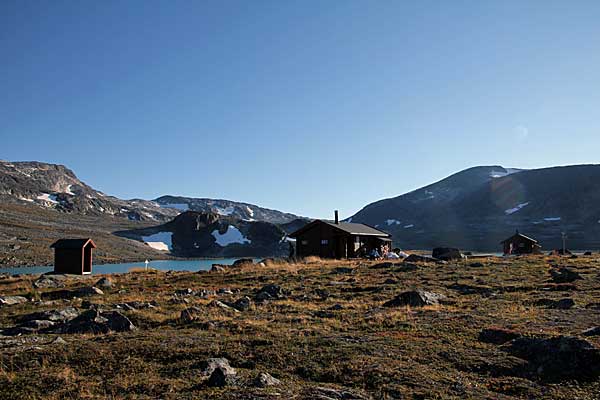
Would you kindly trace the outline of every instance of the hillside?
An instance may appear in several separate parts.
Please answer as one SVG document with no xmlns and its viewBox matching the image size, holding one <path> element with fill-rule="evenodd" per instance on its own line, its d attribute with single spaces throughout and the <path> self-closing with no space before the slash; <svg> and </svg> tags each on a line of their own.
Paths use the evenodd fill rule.
<svg viewBox="0 0 600 400">
<path fill-rule="evenodd" d="M 263 221 L 278 224 L 287 223 L 296 219 L 301 218 L 295 215 L 261 207 L 252 204 L 219 199 L 198 198 L 194 198 L 178 196 L 162 196 L 153 201 L 164 208 L 175 209 L 181 211 L 193 211 L 218 214 L 222 216 L 249 221 Z"/>
<path fill-rule="evenodd" d="M 499 166 L 487 166 L 470 168 L 433 184 L 403 195 L 369 204 L 351 218 L 353 222 L 361 222 L 376 226 L 393 234 L 397 245 L 407 248 L 430 248 L 441 245 L 449 245 L 473 250 L 500 251 L 499 241 L 511 235 L 517 229 L 539 240 L 545 250 L 561 247 L 561 231 L 568 234 L 568 248 L 577 249 L 600 248 L 600 165 L 579 165 L 530 170 L 507 169 Z"/>
</svg>

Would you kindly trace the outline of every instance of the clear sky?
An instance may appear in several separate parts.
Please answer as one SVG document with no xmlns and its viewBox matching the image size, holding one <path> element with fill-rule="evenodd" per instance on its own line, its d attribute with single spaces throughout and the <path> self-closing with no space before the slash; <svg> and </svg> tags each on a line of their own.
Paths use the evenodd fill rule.
<svg viewBox="0 0 600 400">
<path fill-rule="evenodd" d="M 0 159 L 44 161 L 68 165 L 89 185 L 122 198 L 152 198 L 165 194 L 238 200 L 313 217 L 329 217 L 336 207 L 345 218 L 370 202 L 404 193 L 476 164 L 526 168 L 598 162 L 600 145 L 600 1 L 285 1 L 38 1 L 4 0 L 0 2 Z"/>
</svg>

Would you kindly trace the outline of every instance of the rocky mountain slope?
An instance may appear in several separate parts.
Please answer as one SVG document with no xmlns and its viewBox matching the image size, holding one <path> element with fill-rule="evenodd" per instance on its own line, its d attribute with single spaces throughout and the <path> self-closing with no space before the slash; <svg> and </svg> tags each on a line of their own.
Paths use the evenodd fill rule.
<svg viewBox="0 0 600 400">
<path fill-rule="evenodd" d="M 156 249 L 169 252 L 177 256 L 190 257 L 230 257 L 253 256 L 259 257 L 276 256 L 287 256 L 289 252 L 289 245 L 285 240 L 286 232 L 277 225 L 262 221 L 251 221 L 218 214 L 193 211 L 185 211 L 166 224 L 141 229 L 118 232 L 121 236 L 142 241 Z"/>
<path fill-rule="evenodd" d="M 194 211 L 208 213 L 213 213 L 232 218 L 249 221 L 263 221 L 278 224 L 288 223 L 298 218 L 296 215 L 275 210 L 268 209 L 251 204 L 226 200 L 202 198 L 195 198 L 176 196 L 162 196 L 153 201 L 165 209 L 175 209 L 181 212 L 186 211 Z"/>
<path fill-rule="evenodd" d="M 36 162 L 14 162 L 0 161 L 0 201 L 43 207 L 63 212 L 87 215 L 110 216 L 119 217 L 135 221 L 168 221 L 178 214 L 177 210 L 162 207 L 155 202 L 138 199 L 124 200 L 108 195 L 96 190 L 84 183 L 69 169 L 62 165 L 51 164 Z"/>
<path fill-rule="evenodd" d="M 393 234 L 396 245 L 407 248 L 430 248 L 441 245 L 450 245 L 472 250 L 500 251 L 499 241 L 511 235 L 517 229 L 539 240 L 545 250 L 561 247 L 561 231 L 568 234 L 567 246 L 574 249 L 600 248 L 600 165 L 578 165 L 531 170 L 508 169 L 498 166 L 475 167 L 460 172 L 438 182 L 394 198 L 382 200 L 368 205 L 351 217 L 352 221 L 370 224 Z"/>
</svg>

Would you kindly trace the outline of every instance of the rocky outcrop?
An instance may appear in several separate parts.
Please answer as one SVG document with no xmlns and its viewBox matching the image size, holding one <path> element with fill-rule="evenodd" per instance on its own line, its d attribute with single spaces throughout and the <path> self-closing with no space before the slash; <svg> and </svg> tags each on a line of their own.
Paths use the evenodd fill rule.
<svg viewBox="0 0 600 400">
<path fill-rule="evenodd" d="M 544 338 L 526 337 L 518 338 L 505 345 L 503 349 L 512 355 L 526 360 L 529 365 L 529 373 L 549 382 L 558 382 L 563 380 L 572 379 L 579 381 L 591 381 L 597 379 L 600 375 L 600 350 L 596 348 L 585 340 L 569 336 L 560 336 L 551 338 Z"/>
<path fill-rule="evenodd" d="M 384 307 L 399 307 L 403 306 L 420 307 L 432 305 L 438 305 L 440 300 L 444 299 L 446 297 L 443 295 L 418 289 L 401 293 L 391 300 L 383 304 Z"/>
<path fill-rule="evenodd" d="M 156 235 L 168 238 L 165 246 L 170 246 L 170 252 L 178 256 L 193 257 L 235 257 L 248 256 L 252 257 L 285 256 L 289 255 L 289 244 L 283 240 L 286 234 L 283 230 L 276 225 L 266 222 L 241 220 L 213 213 L 201 213 L 193 211 L 185 211 L 170 222 L 162 225 L 140 230 L 117 232 L 121 236 L 139 240 Z"/>
</svg>

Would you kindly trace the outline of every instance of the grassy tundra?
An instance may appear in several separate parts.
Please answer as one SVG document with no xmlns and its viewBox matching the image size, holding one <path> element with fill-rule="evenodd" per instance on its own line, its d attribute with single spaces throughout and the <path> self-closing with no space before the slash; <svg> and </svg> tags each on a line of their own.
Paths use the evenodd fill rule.
<svg viewBox="0 0 600 400">
<path fill-rule="evenodd" d="M 496 258 L 440 264 L 406 264 L 380 265 L 376 262 L 352 261 L 318 261 L 302 264 L 276 264 L 230 268 L 222 272 L 140 272 L 110 276 L 111 283 L 99 287 L 104 293 L 75 291 L 95 284 L 99 277 L 68 278 L 56 288 L 33 289 L 34 277 L 24 276 L 0 280 L 0 294 L 25 296 L 28 302 L 0 307 L 0 327 L 6 336 L 0 336 L 0 399 L 126 398 L 147 399 L 370 399 L 597 399 L 600 395 L 600 337 L 584 330 L 600 325 L 600 260 L 593 257 L 568 258 L 533 256 L 508 260 Z M 72 306 L 79 313 L 109 316 L 112 309 L 127 317 L 131 325 L 115 324 L 111 330 L 99 329 L 105 322 L 73 328 L 73 321 L 60 321 L 51 326 L 28 323 L 43 311 L 60 311 Z M 438 294 L 430 304 L 405 305 L 387 301 L 414 288 Z M 224 358 L 229 362 L 216 374 L 212 358 Z M 563 265 L 579 277 L 556 274 Z M 267 381 L 258 379 L 260 373 L 270 374 Z"/>
</svg>

